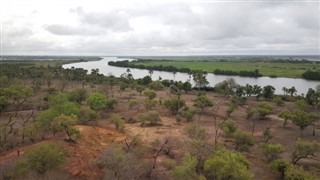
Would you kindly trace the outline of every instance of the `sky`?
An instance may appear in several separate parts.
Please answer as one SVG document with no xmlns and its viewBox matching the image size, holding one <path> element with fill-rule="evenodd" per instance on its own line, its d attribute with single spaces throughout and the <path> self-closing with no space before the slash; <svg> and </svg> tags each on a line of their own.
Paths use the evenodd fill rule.
<svg viewBox="0 0 320 180">
<path fill-rule="evenodd" d="M 0 29 L 1 33 L 0 48 L 0 55 L 102 55 L 130 56 L 207 55 L 320 55 L 320 0 L 310 1 L 302 0 L 298 1 L 262 0 L 224 0 L 196 0 L 175 1 L 163 0 L 71 0 L 0 0 Z"/>
</svg>

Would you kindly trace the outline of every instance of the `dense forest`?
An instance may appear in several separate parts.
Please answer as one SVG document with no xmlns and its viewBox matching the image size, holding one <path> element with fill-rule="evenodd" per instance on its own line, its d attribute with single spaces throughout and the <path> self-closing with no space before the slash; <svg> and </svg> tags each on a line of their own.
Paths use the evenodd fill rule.
<svg viewBox="0 0 320 180">
<path fill-rule="evenodd" d="M 183 71 L 189 73 L 193 78 L 195 86 L 187 79 L 183 82 L 163 79 L 152 82 L 152 73 L 140 79 L 134 79 L 129 68 L 124 71 L 121 77 L 107 76 L 100 74 L 99 69 L 93 69 L 89 72 L 80 68 L 63 69 L 61 65 L 66 61 L 1 61 L 0 69 L 0 179 L 178 179 L 304 179 L 318 179 L 320 170 L 319 164 L 320 148 L 319 120 L 320 116 L 320 84 L 315 88 L 310 88 L 305 95 L 296 95 L 296 87 L 283 87 L 283 95 L 276 95 L 274 87 L 268 85 L 263 87 L 248 84 L 242 87 L 232 77 L 209 88 L 206 71 L 194 71 L 172 67 L 155 67 L 151 70 L 167 70 L 173 72 Z M 126 61 L 109 63 L 124 67 L 136 68 Z M 252 76 L 260 76 L 259 71 L 243 73 Z"/>
</svg>

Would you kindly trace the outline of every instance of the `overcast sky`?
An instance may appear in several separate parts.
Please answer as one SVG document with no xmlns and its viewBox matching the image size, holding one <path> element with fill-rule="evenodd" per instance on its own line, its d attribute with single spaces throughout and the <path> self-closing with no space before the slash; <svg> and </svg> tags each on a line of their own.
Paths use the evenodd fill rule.
<svg viewBox="0 0 320 180">
<path fill-rule="evenodd" d="M 1 34 L 2 55 L 250 55 L 296 55 L 300 54 L 319 55 L 320 43 L 319 25 L 320 17 L 320 6 L 319 1 L 278 1 L 274 0 L 262 1 L 172 1 L 158 0 L 141 1 L 74 0 L 0 0 Z"/>
</svg>

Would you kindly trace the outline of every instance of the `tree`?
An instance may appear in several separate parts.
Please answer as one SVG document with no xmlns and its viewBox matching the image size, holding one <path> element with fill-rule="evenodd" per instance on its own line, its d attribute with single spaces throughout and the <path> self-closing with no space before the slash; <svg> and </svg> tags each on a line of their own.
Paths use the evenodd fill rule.
<svg viewBox="0 0 320 180">
<path fill-rule="evenodd" d="M 271 133 L 270 128 L 271 127 L 266 127 L 263 131 L 263 136 L 261 142 L 264 143 L 268 143 L 270 139 L 271 140 L 273 137 Z"/>
<path fill-rule="evenodd" d="M 151 126 L 152 125 L 156 125 L 159 121 L 160 123 L 161 119 L 159 113 L 156 111 L 149 111 L 145 113 L 139 115 L 138 120 L 139 118 L 139 122 L 141 122 L 141 126 L 143 126 L 147 123 L 145 122 L 149 122 Z"/>
<path fill-rule="evenodd" d="M 156 101 L 154 99 L 156 96 L 156 92 L 152 90 L 147 90 L 143 92 L 145 93 L 144 94 L 147 98 L 144 103 L 145 103 L 146 110 L 147 108 L 148 110 L 155 106 L 156 105 Z"/>
<path fill-rule="evenodd" d="M 226 112 L 226 117 L 229 118 L 232 112 L 233 113 L 237 108 L 237 106 L 233 104 L 229 106 Z"/>
<path fill-rule="evenodd" d="M 233 136 L 236 131 L 236 128 L 235 121 L 230 119 L 227 120 L 222 122 L 220 126 L 221 126 L 224 133 L 224 135 L 226 139 L 230 137 L 234 137 Z"/>
<path fill-rule="evenodd" d="M 68 92 L 68 100 L 72 102 L 75 102 L 80 106 L 82 102 L 86 100 L 87 96 L 87 92 L 86 89 L 81 88 L 70 92 L 69 94 Z"/>
<path fill-rule="evenodd" d="M 273 161 L 277 159 L 279 159 L 280 154 L 284 152 L 285 150 L 285 148 L 280 144 L 276 144 L 262 143 L 261 145 L 262 151 L 265 156 L 267 160 L 267 162 L 269 162 Z"/>
<path fill-rule="evenodd" d="M 185 118 L 187 121 L 188 122 L 192 121 L 194 116 L 196 112 L 196 110 L 192 109 L 191 109 L 188 107 L 184 107 L 184 108 L 179 110 L 178 114 Z"/>
<path fill-rule="evenodd" d="M 49 96 L 48 99 L 49 109 L 52 109 L 56 111 L 60 114 L 71 115 L 71 114 L 78 115 L 79 111 L 79 107 L 74 103 L 73 102 L 69 102 L 66 95 L 62 93 L 57 93 Z"/>
<path fill-rule="evenodd" d="M 189 138 L 195 140 L 203 140 L 203 141 L 207 139 L 207 134 L 205 129 L 196 124 L 191 124 L 187 125 L 185 129 L 184 129 Z"/>
<path fill-rule="evenodd" d="M 192 89 L 192 84 L 189 82 L 187 81 L 183 83 L 183 90 L 187 93 L 191 91 Z"/>
<path fill-rule="evenodd" d="M 285 129 L 288 120 L 291 119 L 292 119 L 292 115 L 291 112 L 285 109 L 286 110 L 282 110 L 278 115 L 279 117 L 284 119 L 283 126 Z"/>
<path fill-rule="evenodd" d="M 10 103 L 9 102 L 8 98 L 5 96 L 0 96 L 0 112 L 4 111 L 5 110 L 6 110 Z"/>
<path fill-rule="evenodd" d="M 305 100 L 301 99 L 302 100 L 297 100 L 295 103 L 297 109 L 301 111 L 305 111 L 307 106 L 307 104 Z"/>
<path fill-rule="evenodd" d="M 289 93 L 292 98 L 294 93 L 295 94 L 297 91 L 295 87 L 293 85 L 292 87 L 288 89 L 288 93 Z"/>
<path fill-rule="evenodd" d="M 155 90 L 161 90 L 165 87 L 164 86 L 161 82 L 162 81 L 154 81 L 152 82 L 148 85 L 150 89 Z"/>
<path fill-rule="evenodd" d="M 107 111 L 114 109 L 115 105 L 117 105 L 118 101 L 114 98 L 107 98 L 105 104 L 106 108 L 106 112 Z"/>
<path fill-rule="evenodd" d="M 100 167 L 104 168 L 106 171 L 106 176 L 109 180 L 109 178 L 114 178 L 119 180 L 134 179 L 138 179 L 147 171 L 147 167 L 139 161 L 139 159 L 131 153 L 127 153 L 123 151 L 121 146 L 117 145 L 112 145 L 112 146 L 106 149 L 101 155 L 99 163 Z"/>
<path fill-rule="evenodd" d="M 286 168 L 284 175 L 284 179 L 287 180 L 315 180 L 317 179 L 310 174 L 304 170 L 303 169 L 302 167 L 298 167 L 293 165 L 288 165 Z"/>
<path fill-rule="evenodd" d="M 244 151 L 248 151 L 250 147 L 254 145 L 254 142 L 252 138 L 249 134 L 249 133 L 244 132 L 240 131 L 238 131 L 234 133 L 234 142 L 235 148 L 236 150 L 241 152 Z"/>
<path fill-rule="evenodd" d="M 35 119 L 35 125 L 37 129 L 37 130 L 41 131 L 42 135 L 42 139 L 46 138 L 45 137 L 44 134 L 49 131 L 52 130 L 55 135 L 56 131 L 56 128 L 52 129 L 51 123 L 55 117 L 59 116 L 59 112 L 51 108 L 40 112 Z"/>
<path fill-rule="evenodd" d="M 193 71 L 192 74 L 193 79 L 195 83 L 195 86 L 199 88 L 199 89 L 204 87 L 209 84 L 209 83 L 206 78 L 207 74 L 207 72 L 200 70 L 196 70 L 198 71 Z"/>
<path fill-rule="evenodd" d="M 310 88 L 309 88 L 307 93 L 306 96 L 306 102 L 307 100 L 308 104 L 316 106 L 314 105 L 317 105 L 320 101 L 320 93 L 316 93 L 316 91 L 314 89 Z"/>
<path fill-rule="evenodd" d="M 164 107 L 165 107 L 171 111 L 172 115 L 177 115 L 178 112 L 180 108 L 183 108 L 181 107 L 185 106 L 185 101 L 179 98 L 175 98 L 177 97 L 170 99 L 164 101 Z"/>
<path fill-rule="evenodd" d="M 193 157 L 189 154 L 187 154 L 184 158 L 182 164 L 177 166 L 173 169 L 172 174 L 173 178 L 177 180 L 200 180 L 201 178 L 196 172 L 196 167 L 198 163 L 197 159 Z"/>
<path fill-rule="evenodd" d="M 315 156 L 315 153 L 320 152 L 320 144 L 317 142 L 312 142 L 304 141 L 300 139 L 297 139 L 295 143 L 294 152 L 293 150 L 292 157 L 292 163 L 295 164 L 301 159 L 304 158 L 310 158 Z"/>
<path fill-rule="evenodd" d="M 137 85 L 135 89 L 136 89 L 137 92 L 139 92 L 140 96 L 141 94 L 144 90 L 145 88 L 143 86 Z"/>
<path fill-rule="evenodd" d="M 99 114 L 90 108 L 88 107 L 81 107 L 80 110 L 78 118 L 79 118 L 78 121 L 79 119 L 79 123 L 85 124 L 89 121 L 96 120 L 98 117 L 99 119 Z"/>
<path fill-rule="evenodd" d="M 212 107 L 213 105 L 212 103 L 206 95 L 199 95 L 201 96 L 197 96 L 197 98 L 193 100 L 194 102 L 193 106 L 194 106 L 201 110 L 201 112 L 199 114 L 199 120 L 201 116 L 201 113 L 203 113 L 204 109 L 208 107 Z"/>
<path fill-rule="evenodd" d="M 69 140 L 68 138 L 69 141 L 74 141 L 80 135 L 80 131 L 79 130 L 75 128 L 75 126 L 77 122 L 77 116 L 73 115 L 69 115 L 69 116 L 62 114 L 54 119 L 52 123 L 56 126 L 59 131 L 59 127 L 61 127 L 61 129 L 65 131 L 68 136 Z"/>
<path fill-rule="evenodd" d="M 237 152 L 231 151 L 224 149 L 220 149 L 216 151 L 215 151 L 211 157 L 207 160 L 205 161 L 204 166 L 204 170 L 210 174 L 214 179 L 231 179 L 246 180 L 251 179 L 253 178 L 253 174 L 251 174 L 248 170 L 251 165 L 249 161 L 241 154 Z"/>
<path fill-rule="evenodd" d="M 106 106 L 106 100 L 107 102 L 105 95 L 100 93 L 92 93 L 94 94 L 90 94 L 87 100 L 88 105 L 92 108 L 90 109 L 96 110 L 100 110 L 105 108 Z"/>
<path fill-rule="evenodd" d="M 224 95 L 225 96 L 233 95 L 236 91 L 239 86 L 233 78 L 229 78 L 215 85 L 215 91 L 219 93 Z"/>
<path fill-rule="evenodd" d="M 299 110 L 297 111 L 296 112 L 292 114 L 292 121 L 295 125 L 299 127 L 301 132 L 301 138 L 303 135 L 303 131 L 307 126 L 311 125 L 313 120 L 308 113 Z"/>
<path fill-rule="evenodd" d="M 273 108 L 270 104 L 266 103 L 261 103 L 257 105 L 258 106 L 252 109 L 248 109 L 247 114 L 247 119 L 251 119 L 252 121 L 252 136 L 254 135 L 255 125 L 256 118 L 257 119 L 261 119 L 268 115 L 272 113 Z"/>
<path fill-rule="evenodd" d="M 264 85 L 262 92 L 262 96 L 266 99 L 272 99 L 272 98 L 274 94 L 275 88 L 273 86 L 269 85 L 265 86 Z"/>
<path fill-rule="evenodd" d="M 150 76 L 146 76 L 141 79 L 141 83 L 138 83 L 145 86 L 151 83 L 152 82 L 152 78 Z"/>
<path fill-rule="evenodd" d="M 120 115 L 116 114 L 112 116 L 111 119 L 111 123 L 113 123 L 116 127 L 117 130 L 123 131 L 125 128 L 125 122 Z"/>
<path fill-rule="evenodd" d="M 49 144 L 45 143 L 47 144 L 42 144 L 27 151 L 25 155 L 27 165 L 31 168 L 42 174 L 49 170 L 62 164 L 65 162 L 66 154 L 67 156 L 66 152 L 60 144 L 52 144 L 54 143 Z"/>
</svg>

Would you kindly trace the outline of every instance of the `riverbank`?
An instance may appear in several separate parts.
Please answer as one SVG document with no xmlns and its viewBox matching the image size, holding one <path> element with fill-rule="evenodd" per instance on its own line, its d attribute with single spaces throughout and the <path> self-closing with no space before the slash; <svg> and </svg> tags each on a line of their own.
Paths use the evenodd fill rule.
<svg viewBox="0 0 320 180">
<path fill-rule="evenodd" d="M 162 59 L 138 59 L 138 60 L 129 62 L 119 63 L 114 63 L 108 64 L 113 66 L 134 68 L 165 71 L 172 72 L 182 72 L 187 73 L 194 70 L 201 70 L 218 75 L 237 75 L 245 77 L 259 77 L 263 76 L 270 77 L 303 78 L 302 74 L 308 71 L 320 72 L 320 62 L 315 61 L 281 60 L 278 61 L 274 60 L 207 60 L 195 60 L 189 59 L 185 60 L 181 59 L 180 60 Z"/>
</svg>

